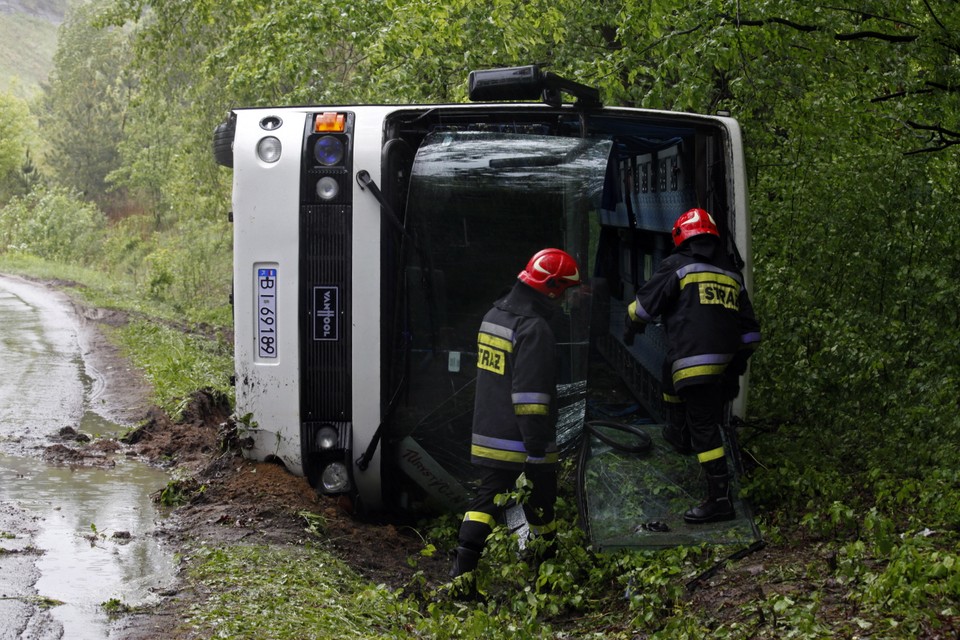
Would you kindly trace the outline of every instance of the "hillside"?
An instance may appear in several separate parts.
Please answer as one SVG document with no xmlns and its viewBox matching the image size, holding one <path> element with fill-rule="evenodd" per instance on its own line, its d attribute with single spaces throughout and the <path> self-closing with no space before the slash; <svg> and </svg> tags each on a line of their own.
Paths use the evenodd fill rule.
<svg viewBox="0 0 960 640">
<path fill-rule="evenodd" d="M 58 28 L 70 3 L 68 0 L 0 0 L 0 91 L 9 92 L 21 97 L 27 97 L 35 94 L 50 72 L 55 51 Z"/>
</svg>

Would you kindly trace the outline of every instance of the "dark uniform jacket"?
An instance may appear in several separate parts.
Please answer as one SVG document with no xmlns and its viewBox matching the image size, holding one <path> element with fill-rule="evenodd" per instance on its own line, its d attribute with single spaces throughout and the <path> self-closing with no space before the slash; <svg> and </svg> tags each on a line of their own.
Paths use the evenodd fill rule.
<svg viewBox="0 0 960 640">
<path fill-rule="evenodd" d="M 668 349 L 667 358 L 671 368 L 673 388 L 677 390 L 689 385 L 717 382 L 729 365 L 736 376 L 744 372 L 747 358 L 761 340 L 760 329 L 741 275 L 723 251 L 719 240 L 709 235 L 699 235 L 687 241 L 661 262 L 656 272 L 637 292 L 637 316 L 647 323 L 660 315 L 666 332 Z"/>
<path fill-rule="evenodd" d="M 556 340 L 547 320 L 555 308 L 555 303 L 521 282 L 517 282 L 508 294 L 496 302 L 483 319 L 478 336 L 478 364 L 471 455 L 473 464 L 487 467 L 522 470 L 525 464 L 551 464 L 557 462 L 556 431 L 557 408 L 556 395 Z"/>
</svg>

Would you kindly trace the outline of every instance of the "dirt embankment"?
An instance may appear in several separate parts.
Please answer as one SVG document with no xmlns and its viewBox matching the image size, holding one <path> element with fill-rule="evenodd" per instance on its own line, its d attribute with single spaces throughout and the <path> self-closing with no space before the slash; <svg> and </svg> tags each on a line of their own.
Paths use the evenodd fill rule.
<svg viewBox="0 0 960 640">
<path fill-rule="evenodd" d="M 303 512 L 322 515 L 326 539 L 320 542 L 369 580 L 398 588 L 405 586 L 414 572 L 406 558 L 419 555 L 424 543 L 414 530 L 383 523 L 363 522 L 351 516 L 336 501 L 319 496 L 304 478 L 293 475 L 280 465 L 250 461 L 241 456 L 227 399 L 208 392 L 199 392 L 191 399 L 181 419 L 175 421 L 149 403 L 150 386 L 144 377 L 103 334 L 101 326 L 122 326 L 129 318 L 121 312 L 90 308 L 73 301 L 78 322 L 80 343 L 88 375 L 93 379 L 92 400 L 98 412 L 120 423 L 140 425 L 119 440 L 89 438 L 85 433 L 59 432 L 43 453 L 46 461 L 76 466 L 107 466 L 115 456 L 133 456 L 173 471 L 171 484 L 154 496 L 160 503 L 165 496 L 180 506 L 166 509 L 156 534 L 184 559 L 193 544 L 246 544 L 297 545 L 311 537 Z M 153 612 L 139 613 L 121 622 L 119 636 L 131 640 L 171 640 L 171 633 L 203 595 L 194 593 L 185 580 L 164 592 L 161 605 Z M 440 559 L 420 563 L 418 569 L 442 579 L 446 566 Z M 68 289 L 71 283 L 44 283 L 56 289 Z"/>
<path fill-rule="evenodd" d="M 408 557 L 418 555 L 424 544 L 414 531 L 382 523 L 363 522 L 351 516 L 336 501 L 319 496 L 304 478 L 293 475 L 280 465 L 246 460 L 237 453 L 235 430 L 226 401 L 206 392 L 195 395 L 181 420 L 175 422 L 161 412 L 152 409 L 143 424 L 124 438 L 126 448 L 157 464 L 176 467 L 178 480 L 167 487 L 187 497 L 187 502 L 173 509 L 160 525 L 160 533 L 174 548 L 185 549 L 196 543 L 296 545 L 310 537 L 303 511 L 323 516 L 326 547 L 369 580 L 398 588 L 406 586 L 415 570 L 406 562 Z M 157 612 L 132 618 L 129 638 L 137 640 L 170 640 L 170 629 L 183 619 L 183 615 L 200 597 L 185 583 L 174 586 Z M 439 560 L 417 566 L 440 581 L 445 567 Z"/>
<path fill-rule="evenodd" d="M 406 559 L 419 556 L 424 543 L 413 529 L 382 523 L 363 522 L 350 516 L 335 501 L 321 498 L 302 477 L 296 477 L 278 465 L 248 461 L 238 454 L 235 426 L 230 419 L 230 409 L 225 400 L 209 393 L 197 393 L 181 420 L 174 421 L 160 411 L 146 408 L 145 381 L 95 330 L 98 323 L 121 323 L 125 319 L 113 313 L 79 310 L 89 330 L 85 351 L 102 377 L 104 403 L 118 411 L 140 411 L 139 426 L 120 442 L 98 441 L 83 443 L 67 439 L 48 448 L 47 455 L 71 464 L 94 464 L 106 455 L 136 455 L 158 465 L 176 469 L 177 482 L 167 488 L 187 498 L 186 502 L 170 511 L 159 525 L 159 535 L 176 550 L 188 551 L 194 543 L 298 545 L 310 537 L 303 511 L 323 516 L 326 538 L 321 543 L 366 578 L 398 589 L 408 585 L 415 571 L 423 571 L 429 582 L 445 582 L 447 563 L 444 557 L 422 558 L 414 570 Z M 840 630 L 859 613 L 857 605 L 844 598 L 842 586 L 833 580 L 822 581 L 805 569 L 831 563 L 830 557 L 823 557 L 815 541 L 797 540 L 792 544 L 771 545 L 737 562 L 730 562 L 688 594 L 690 607 L 711 624 L 734 622 L 763 626 L 763 604 L 773 595 L 822 592 L 820 619 Z M 202 601 L 203 594 L 195 593 L 186 581 L 172 586 L 157 610 L 125 618 L 119 637 L 125 640 L 194 640 L 186 632 L 176 631 L 192 605 Z M 955 629 L 958 619 L 948 616 L 943 621 L 946 628 Z M 933 630 L 921 637 L 946 637 Z"/>
</svg>

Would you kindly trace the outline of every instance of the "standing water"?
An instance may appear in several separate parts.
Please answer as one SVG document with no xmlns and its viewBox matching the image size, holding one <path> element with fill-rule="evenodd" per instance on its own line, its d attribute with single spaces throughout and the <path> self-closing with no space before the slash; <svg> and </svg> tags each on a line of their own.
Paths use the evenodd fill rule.
<svg viewBox="0 0 960 640">
<path fill-rule="evenodd" d="M 156 592 L 173 583 L 174 559 L 154 535 L 159 515 L 149 496 L 167 484 L 167 474 L 121 455 L 82 457 L 80 464 L 47 463 L 43 456 L 49 446 L 80 448 L 75 441 L 63 440 L 58 434 L 67 427 L 92 437 L 116 435 L 127 427 L 112 422 L 102 401 L 103 377 L 84 357 L 79 320 L 63 295 L 18 279 L 0 276 L 0 622 L 0 639 L 98 639 L 123 637 L 123 630 L 110 622 L 109 611 L 152 604 Z"/>
</svg>

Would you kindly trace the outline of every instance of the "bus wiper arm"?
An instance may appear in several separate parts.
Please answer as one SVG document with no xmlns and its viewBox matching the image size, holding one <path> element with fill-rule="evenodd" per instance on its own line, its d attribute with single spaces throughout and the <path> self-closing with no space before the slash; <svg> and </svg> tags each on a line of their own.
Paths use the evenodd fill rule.
<svg viewBox="0 0 960 640">
<path fill-rule="evenodd" d="M 373 180 L 368 171 L 364 170 L 360 170 L 356 176 L 357 181 L 362 190 L 369 190 L 370 192 L 387 213 L 386 219 L 392 224 L 392 226 L 404 236 L 409 237 L 407 232 L 393 208 L 387 201 L 379 188 Z"/>
</svg>

